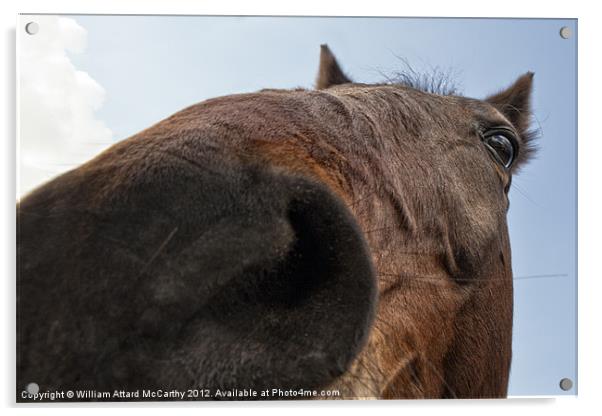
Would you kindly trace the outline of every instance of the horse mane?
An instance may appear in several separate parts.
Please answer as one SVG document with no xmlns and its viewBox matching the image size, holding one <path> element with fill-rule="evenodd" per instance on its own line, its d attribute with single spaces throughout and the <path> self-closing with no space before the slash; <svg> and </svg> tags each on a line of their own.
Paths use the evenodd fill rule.
<svg viewBox="0 0 602 416">
<path fill-rule="evenodd" d="M 424 70 L 418 71 L 411 65 L 407 59 L 396 55 L 401 63 L 401 67 L 390 72 L 378 71 L 385 79 L 385 84 L 397 85 L 401 85 L 431 94 L 444 95 L 461 95 L 461 90 L 459 84 L 456 80 L 456 73 L 451 69 L 444 69 L 438 66 L 430 66 Z"/>
</svg>

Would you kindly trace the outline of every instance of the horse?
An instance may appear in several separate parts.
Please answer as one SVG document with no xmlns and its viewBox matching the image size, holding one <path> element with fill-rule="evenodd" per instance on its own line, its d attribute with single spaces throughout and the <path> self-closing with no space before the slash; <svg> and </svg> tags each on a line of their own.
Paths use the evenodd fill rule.
<svg viewBox="0 0 602 416">
<path fill-rule="evenodd" d="M 166 390 L 196 392 L 191 399 L 216 399 L 216 392 L 266 392 L 261 398 L 281 398 L 274 391 L 334 392 L 342 399 L 485 398 L 506 397 L 511 357 L 513 294 L 510 245 L 506 218 L 511 177 L 530 159 L 534 149 L 530 105 L 533 75 L 528 71 L 508 87 L 482 100 L 436 91 L 407 80 L 366 85 L 350 80 L 327 45 L 322 45 L 315 89 L 267 90 L 214 98 L 195 104 L 116 144 L 80 166 L 45 183 L 17 202 L 17 401 L 27 401 L 23 388 L 33 381 L 43 390 Z"/>
</svg>

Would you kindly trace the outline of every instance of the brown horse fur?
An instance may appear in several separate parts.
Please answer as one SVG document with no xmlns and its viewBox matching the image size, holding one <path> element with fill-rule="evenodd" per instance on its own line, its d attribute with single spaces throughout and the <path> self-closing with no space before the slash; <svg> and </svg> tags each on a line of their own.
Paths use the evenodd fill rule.
<svg viewBox="0 0 602 416">
<path fill-rule="evenodd" d="M 18 206 L 18 311 L 17 399 L 26 383 L 36 380 L 42 389 L 117 388 L 276 388 L 339 389 L 343 398 L 464 398 L 505 397 L 511 356 L 513 287 L 506 217 L 508 186 L 513 172 L 526 161 L 532 147 L 528 130 L 532 73 L 525 74 L 507 89 L 483 101 L 459 96 L 431 94 L 403 84 L 368 85 L 351 83 L 326 45 L 322 47 L 316 90 L 271 90 L 211 99 L 185 109 L 105 151 L 87 163 L 47 183 L 23 199 Z M 510 170 L 503 169 L 480 139 L 483 133 L 500 125 L 515 132 L 520 156 Z"/>
</svg>

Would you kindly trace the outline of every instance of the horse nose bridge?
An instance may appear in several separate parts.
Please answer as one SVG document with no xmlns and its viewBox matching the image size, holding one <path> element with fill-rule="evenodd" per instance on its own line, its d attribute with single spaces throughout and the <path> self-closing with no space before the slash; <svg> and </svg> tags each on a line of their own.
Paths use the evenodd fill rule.
<svg viewBox="0 0 602 416">
<path fill-rule="evenodd" d="M 256 139 L 252 140 L 251 147 L 256 158 L 274 171 L 278 171 L 309 178 L 323 184 L 338 196 L 346 201 L 350 199 L 351 186 L 341 167 L 349 162 L 347 158 L 334 146 L 325 141 L 318 140 L 314 136 L 301 133 L 291 134 L 294 139 L 287 138 L 276 140 L 268 140 Z"/>
</svg>

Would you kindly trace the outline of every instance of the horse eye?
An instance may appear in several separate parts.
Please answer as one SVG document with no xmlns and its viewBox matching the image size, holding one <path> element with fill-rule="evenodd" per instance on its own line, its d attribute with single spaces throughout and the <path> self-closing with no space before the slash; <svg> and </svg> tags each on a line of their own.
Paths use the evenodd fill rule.
<svg viewBox="0 0 602 416">
<path fill-rule="evenodd" d="M 484 143 L 496 159 L 504 168 L 509 169 L 514 161 L 516 156 L 516 142 L 513 136 L 505 132 L 493 132 L 489 134 L 486 134 L 483 138 Z"/>
</svg>

